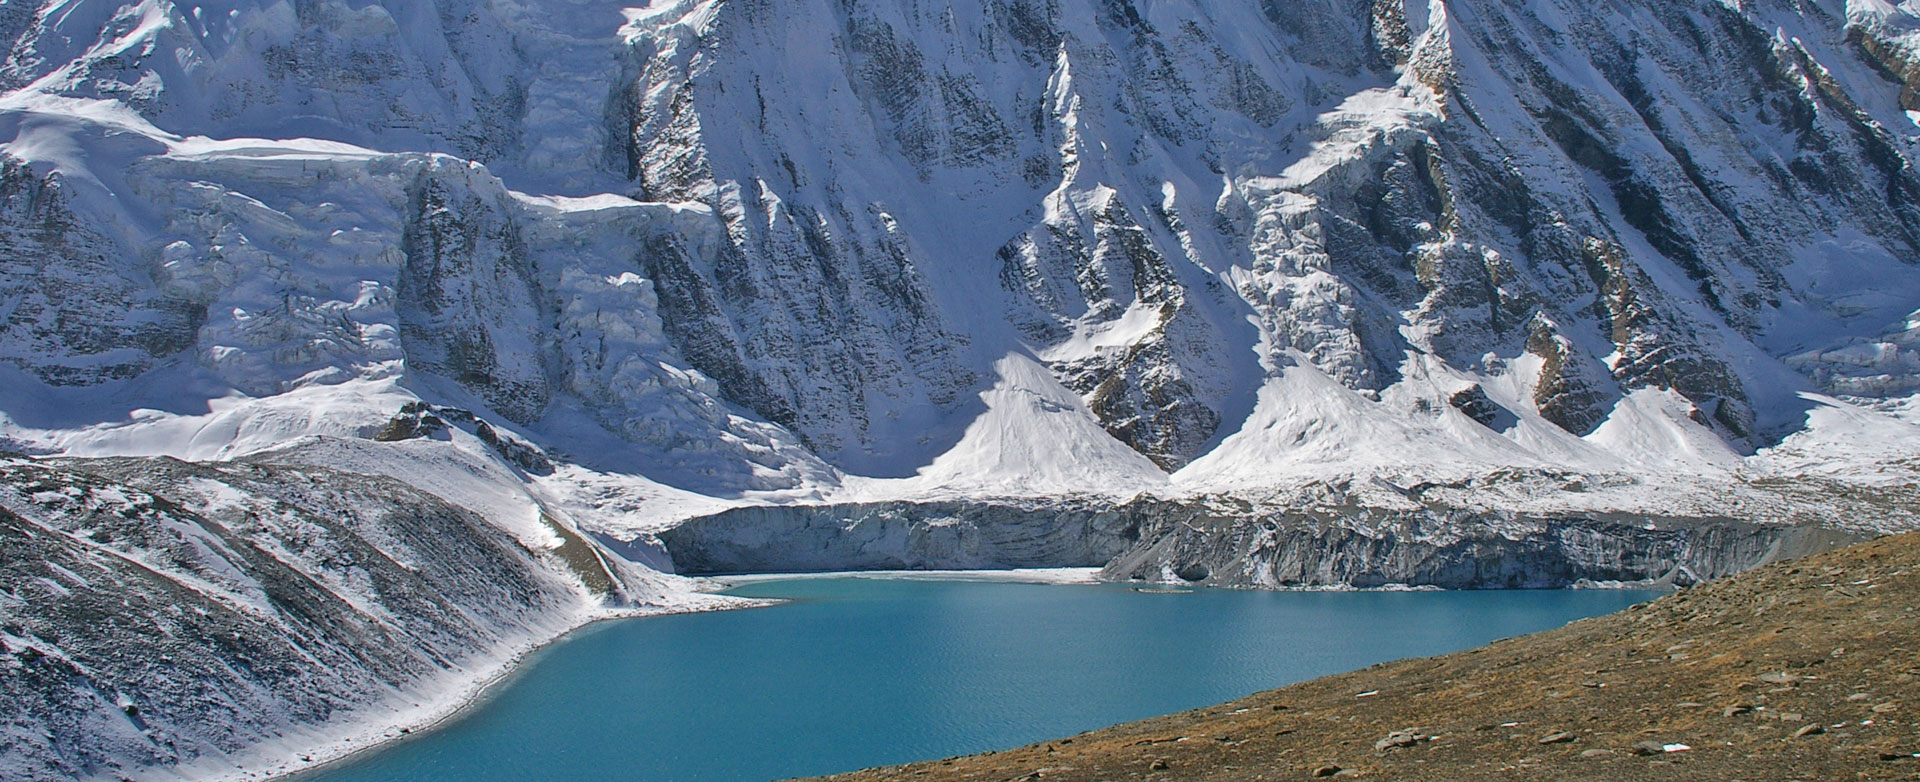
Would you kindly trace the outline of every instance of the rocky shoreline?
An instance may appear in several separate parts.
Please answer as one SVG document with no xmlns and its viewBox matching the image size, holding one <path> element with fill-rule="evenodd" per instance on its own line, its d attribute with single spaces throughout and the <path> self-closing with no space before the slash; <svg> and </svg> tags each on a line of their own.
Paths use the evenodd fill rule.
<svg viewBox="0 0 1920 782">
<path fill-rule="evenodd" d="M 1269 780 L 1347 777 L 1390 779 L 1920 779 L 1920 533 L 1907 533 L 1762 568 L 1693 587 L 1622 612 L 1449 655 L 1393 662 L 1257 694 L 1237 701 L 1010 750 L 835 776 L 841 782 L 896 780 Z"/>
</svg>

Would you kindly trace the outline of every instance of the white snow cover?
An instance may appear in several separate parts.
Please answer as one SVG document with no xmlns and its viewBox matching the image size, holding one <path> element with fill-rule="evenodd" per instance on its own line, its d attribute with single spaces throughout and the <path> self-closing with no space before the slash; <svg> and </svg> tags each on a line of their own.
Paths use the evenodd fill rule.
<svg viewBox="0 0 1920 782">
<path fill-rule="evenodd" d="M 848 478 L 846 490 L 833 498 L 901 498 L 1074 496 L 1082 493 L 1120 497 L 1166 486 L 1169 477 L 1145 457 L 1111 437 L 1088 412 L 1084 403 L 1032 357 L 1011 354 L 994 365 L 998 377 L 993 387 L 979 394 L 985 410 L 971 421 L 960 440 L 912 478 L 891 480 Z"/>
<path fill-rule="evenodd" d="M 52 386 L 8 367 L 0 434 L 34 452 L 236 458 L 307 436 L 363 438 L 412 397 L 488 408 L 459 385 L 411 368 L 394 309 L 409 179 L 459 166 L 476 194 L 520 211 L 543 282 L 564 302 L 561 350 L 579 356 L 571 383 L 518 431 L 563 456 L 555 474 L 525 478 L 605 531 L 625 537 L 732 503 L 987 496 L 1266 491 L 1276 484 L 1368 472 L 1452 476 L 1504 466 L 1653 476 L 1786 469 L 1784 460 L 1727 447 L 1679 395 L 1647 388 L 1622 395 L 1596 430 L 1578 438 L 1532 414 L 1532 353 L 1470 367 L 1415 354 L 1387 389 L 1354 388 L 1346 284 L 1324 268 L 1289 269 L 1297 239 L 1261 246 L 1268 222 L 1295 220 L 1371 172 L 1368 166 L 1447 121 L 1450 108 L 1417 68 L 1292 113 L 1305 138 L 1265 157 L 1270 172 L 1220 182 L 1162 180 L 1155 187 L 1176 215 L 1197 202 L 1240 203 L 1257 232 L 1252 261 L 1233 260 L 1195 233 L 1179 239 L 1221 284 L 1285 306 L 1284 315 L 1207 315 L 1263 323 L 1251 360 L 1182 365 L 1193 385 L 1222 389 L 1225 414 L 1208 448 L 1170 474 L 1121 442 L 1057 372 L 1159 338 L 1162 306 L 1136 297 L 1105 317 L 1088 313 L 1052 344 L 1009 343 L 989 280 L 954 259 L 991 250 L 978 226 L 1024 217 L 993 214 L 992 189 L 962 164 L 926 170 L 940 188 L 958 188 L 959 202 L 889 201 L 890 220 L 915 220 L 926 285 L 970 343 L 973 383 L 949 406 L 914 404 L 870 377 L 865 419 L 886 451 L 834 450 L 825 462 L 787 428 L 740 407 L 681 355 L 661 319 L 657 282 L 625 263 L 643 236 L 670 230 L 692 243 L 716 243 L 744 192 L 689 192 L 708 201 L 638 201 L 577 138 L 602 138 L 603 71 L 629 47 L 664 51 L 735 21 L 717 3 L 571 3 L 566 13 L 502 2 L 487 11 L 525 51 L 508 59 L 416 12 L 329 4 L 318 53 L 394 52 L 393 71 L 342 91 L 288 76 L 274 58 L 295 57 L 293 30 L 315 30 L 280 4 L 64 3 L 30 19 L 37 62 L 10 65 L 19 82 L 0 99 L 0 154 L 60 180 L 71 209 L 125 252 L 154 259 L 162 287 L 184 289 L 210 313 L 186 362 L 162 365 L 142 378 L 88 387 Z M 1116 87 L 1062 46 L 1047 85 L 1072 166 L 1041 200 L 1044 224 L 1083 222 L 1118 203 L 1130 174 L 1112 146 L 1129 131 L 1090 99 Z M 414 119 L 436 117 L 491 128 L 482 97 L 512 81 L 529 104 L 511 131 L 523 145 L 484 164 L 440 157 L 450 143 Z M 1447 55 L 1465 78 L 1492 78 L 1450 30 L 1463 23 L 1443 5 L 1406 9 L 1413 60 Z M 1404 409 L 1478 383 L 1518 421 L 1498 433 L 1447 409 L 1423 418 Z M 1772 390 L 1760 417 L 1784 419 L 1796 442 L 1821 441 L 1822 410 L 1840 407 L 1874 420 L 1880 414 L 1828 396 L 1811 405 Z M 1152 8 L 1148 23 L 1200 17 L 1225 46 L 1246 46 L 1265 23 L 1234 9 Z M 792 63 L 842 57 L 818 22 L 795 12 L 750 28 L 781 31 Z M 1906 367 L 1899 339 L 1794 356 L 1826 366 Z M 821 73 L 826 126 L 791 131 L 807 138 L 872 134 L 833 126 L 863 112 L 826 109 L 859 93 L 823 65 Z M 803 170 L 855 166 L 854 179 L 888 179 L 900 161 L 831 146 Z M 1016 69 L 958 58 L 986 95 L 1018 91 Z M 1849 19 L 1906 30 L 1907 6 L 1850 2 Z M 1779 327 L 1805 345 L 1854 339 L 1830 320 Z M 1876 287 L 1911 306 L 1920 276 L 1888 266 Z M 1810 253 L 1794 272 L 1814 280 L 1858 278 L 1831 266 L 1837 256 Z M 1909 429 L 1886 424 L 1856 431 L 1898 452 Z M 142 77 L 122 90 L 114 58 L 139 51 Z M 936 231 L 924 214 L 967 209 L 961 230 Z M 358 126 L 356 108 L 406 121 Z M 421 73 L 459 72 L 452 86 L 430 88 Z M 1564 25 L 1556 3 L 1537 3 L 1541 23 Z M 898 32 L 924 23 L 871 8 Z M 1083 25 L 1064 34 L 1089 41 L 1106 33 Z M 785 198 L 754 184 L 776 213 Z M 1416 347 L 1434 334 L 1406 325 Z M 377 453 L 352 462 L 377 471 Z"/>
</svg>

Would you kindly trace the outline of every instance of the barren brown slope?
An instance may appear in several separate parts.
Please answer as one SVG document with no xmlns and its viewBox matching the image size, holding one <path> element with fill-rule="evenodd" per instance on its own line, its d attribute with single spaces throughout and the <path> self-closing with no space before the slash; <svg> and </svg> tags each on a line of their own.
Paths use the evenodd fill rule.
<svg viewBox="0 0 1920 782">
<path fill-rule="evenodd" d="M 1920 582 L 1920 533 L 1908 533 L 1729 577 L 1614 614 L 1446 656 L 1393 662 L 1251 696 L 1225 705 L 1124 725 L 1014 750 L 840 775 L 834 780 L 1282 780 L 1334 775 L 1413 780 L 1546 779 L 1643 780 L 1920 779 Z"/>
</svg>

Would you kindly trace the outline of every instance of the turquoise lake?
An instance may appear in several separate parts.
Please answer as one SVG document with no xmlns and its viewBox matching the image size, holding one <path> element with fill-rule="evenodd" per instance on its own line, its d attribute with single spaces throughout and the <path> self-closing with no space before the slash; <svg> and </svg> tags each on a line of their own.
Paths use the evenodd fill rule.
<svg viewBox="0 0 1920 782">
<path fill-rule="evenodd" d="M 300 782 L 478 782 L 516 780 L 758 780 L 825 773 L 1016 746 L 1117 723 L 1208 705 L 1269 688 L 1399 658 L 1444 653 L 1625 608 L 1656 593 L 1619 591 L 1275 592 L 1209 590 L 1152 594 L 1121 585 L 1070 585 L 837 577 L 754 582 L 730 593 L 792 600 L 769 608 L 603 622 L 580 631 L 536 654 L 475 706 L 441 727 L 299 777 Z"/>
</svg>

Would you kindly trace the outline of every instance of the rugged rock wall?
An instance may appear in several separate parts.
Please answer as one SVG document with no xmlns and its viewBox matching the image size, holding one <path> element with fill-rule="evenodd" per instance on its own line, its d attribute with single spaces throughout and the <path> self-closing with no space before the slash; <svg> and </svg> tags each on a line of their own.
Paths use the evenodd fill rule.
<svg viewBox="0 0 1920 782">
<path fill-rule="evenodd" d="M 227 14 L 175 2 L 11 5 L 1 19 L 4 168 L 0 174 L 0 359 L 49 384 L 94 385 L 187 360 L 254 395 L 369 376 L 436 377 L 523 426 L 576 408 L 649 455 L 657 475 L 703 492 L 783 490 L 848 474 L 909 476 L 961 437 L 999 360 L 1020 352 L 1042 361 L 1113 437 L 1170 470 L 1195 462 L 1243 425 L 1263 388 L 1298 369 L 1388 408 L 1372 414 L 1426 428 L 1453 397 L 1480 387 L 1472 422 L 1519 442 L 1501 460 L 1567 462 L 1571 440 L 1526 431 L 1532 423 L 1590 436 L 1635 389 L 1673 389 L 1685 418 L 1744 453 L 1804 425 L 1803 389 L 1877 399 L 1918 389 L 1911 316 L 1920 300 L 1920 183 L 1913 164 L 1916 15 L 1904 5 L 1809 1 L 1317 0 L 1229 5 L 1095 0 L 969 0 L 947 7 L 880 0 L 568 2 L 564 13 L 530 1 L 231 3 Z M 259 139 L 218 149 L 177 136 Z M 514 191 L 594 195 L 591 199 L 533 198 Z"/>
<path fill-rule="evenodd" d="M 953 281 L 995 268 L 1010 321 L 1115 436 L 1171 469 L 1203 453 L 1264 373 L 1304 362 L 1362 393 L 1395 385 L 1409 350 L 1468 372 L 1515 376 L 1526 396 L 1507 399 L 1576 435 L 1590 434 L 1625 392 L 1646 386 L 1678 389 L 1698 422 L 1745 450 L 1798 423 L 1776 358 L 1844 335 L 1876 337 L 1912 312 L 1919 223 L 1902 88 L 1882 75 L 1909 72 L 1910 50 L 1874 42 L 1901 39 L 1913 18 L 1821 3 L 1305 2 L 1238 7 L 990 0 L 943 12 L 884 2 L 678 4 L 635 23 L 649 55 L 632 121 L 632 175 L 650 197 L 705 200 L 745 258 L 676 286 L 675 297 L 709 290 L 745 342 L 786 357 L 773 364 L 689 355 L 734 398 L 795 429 L 830 458 L 850 465 L 849 444 L 885 452 L 874 417 L 872 388 L 799 383 L 835 358 L 810 346 L 831 344 L 846 365 L 875 367 L 886 350 L 861 323 L 842 324 L 833 340 L 812 339 L 818 314 L 850 302 L 798 303 L 795 291 L 857 290 L 871 263 L 849 250 L 882 235 L 918 271 L 897 278 L 923 305 L 871 299 L 861 310 L 925 313 L 906 333 L 984 338 Z M 1854 270 L 1904 291 L 1866 312 L 1812 292 L 1806 283 L 1838 252 Z M 912 369 L 955 377 L 965 353 L 918 350 Z M 885 391 L 896 399 L 948 405 L 952 383 Z M 960 220 L 979 234 L 936 245 L 940 224 Z M 1878 295 L 1834 276 L 1856 303 Z M 1817 351 L 1800 362 L 1826 382 Z"/>
<path fill-rule="evenodd" d="M 194 344 L 205 310 L 190 299 L 166 294 L 143 266 L 127 264 L 122 250 L 71 210 L 62 187 L 22 163 L 0 156 L 0 298 L 7 302 L 0 320 L 0 360 L 19 366 L 42 381 L 57 386 L 89 385 L 137 376 Z"/>
</svg>

